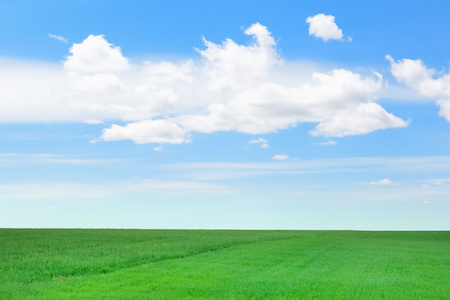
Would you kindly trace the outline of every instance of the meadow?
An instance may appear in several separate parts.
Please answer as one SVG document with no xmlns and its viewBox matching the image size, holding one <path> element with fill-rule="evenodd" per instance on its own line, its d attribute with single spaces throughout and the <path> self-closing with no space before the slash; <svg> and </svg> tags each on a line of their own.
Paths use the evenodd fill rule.
<svg viewBox="0 0 450 300">
<path fill-rule="evenodd" d="M 450 299 L 450 231 L 433 232 L 300 231 L 182 230 L 51 229 L 0 229 L 0 299 L 277 299 Z"/>
</svg>

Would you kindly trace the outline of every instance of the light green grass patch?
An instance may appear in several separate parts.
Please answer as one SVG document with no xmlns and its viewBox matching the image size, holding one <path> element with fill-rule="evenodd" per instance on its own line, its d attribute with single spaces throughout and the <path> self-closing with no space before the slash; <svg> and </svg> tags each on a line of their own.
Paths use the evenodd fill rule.
<svg viewBox="0 0 450 300">
<path fill-rule="evenodd" d="M 228 299 L 290 299 L 446 299 L 450 298 L 449 280 L 450 276 L 450 232 L 388 232 L 308 231 L 165 231 L 159 233 L 173 235 L 170 243 L 174 254 L 192 241 L 198 248 L 181 256 L 168 256 L 148 262 L 139 262 L 133 266 L 124 265 L 108 272 L 92 272 L 65 277 L 54 276 L 52 280 L 41 279 L 27 284 L 7 295 L 13 297 L 80 299 L 88 298 L 169 299 L 185 298 Z M 211 242 L 216 247 L 206 247 Z M 183 237 L 183 244 L 179 241 Z M 220 240 L 227 242 L 220 244 Z"/>
</svg>

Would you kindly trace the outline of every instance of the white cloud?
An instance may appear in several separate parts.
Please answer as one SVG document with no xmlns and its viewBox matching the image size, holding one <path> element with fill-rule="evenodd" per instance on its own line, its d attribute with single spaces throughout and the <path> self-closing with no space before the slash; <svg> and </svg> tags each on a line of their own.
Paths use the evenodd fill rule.
<svg viewBox="0 0 450 300">
<path fill-rule="evenodd" d="M 69 86 L 74 89 L 79 91 L 86 92 L 123 91 L 125 87 L 114 72 L 125 70 L 129 68 L 128 59 L 122 56 L 121 49 L 112 45 L 106 41 L 103 35 L 96 36 L 91 35 L 79 44 L 74 43 L 69 52 L 71 53 L 63 64 L 68 73 L 67 77 Z"/>
<path fill-rule="evenodd" d="M 381 75 L 377 74 L 378 80 L 363 77 L 347 70 L 333 70 L 330 74 L 314 73 L 312 83 L 302 85 L 296 88 L 290 88 L 270 82 L 265 82 L 253 89 L 247 89 L 237 94 L 227 103 L 214 103 L 209 105 L 207 113 L 201 114 L 180 116 L 174 120 L 189 131 L 207 132 L 235 130 L 242 133 L 259 134 L 273 132 L 295 126 L 301 122 L 316 122 L 321 123 L 312 133 L 313 135 L 336 136 L 341 137 L 347 135 L 363 134 L 382 129 L 407 126 L 408 123 L 388 113 L 380 106 L 369 101 L 376 99 L 376 94 L 381 88 L 382 84 Z M 352 115 L 347 120 L 346 115 Z"/>
<path fill-rule="evenodd" d="M 335 17 L 331 15 L 318 14 L 314 16 L 306 18 L 306 22 L 309 23 L 309 35 L 313 35 L 319 38 L 322 38 L 325 42 L 331 39 L 339 40 L 343 38 L 342 30 L 338 28 L 335 22 Z"/>
<path fill-rule="evenodd" d="M 409 123 L 385 111 L 380 105 L 373 103 L 364 103 L 359 105 L 353 110 L 341 111 L 337 113 L 331 118 L 319 124 L 316 128 L 311 131 L 311 134 L 315 136 L 322 135 L 328 137 L 341 137 L 351 135 L 356 135 L 369 133 L 377 130 L 391 128 L 406 127 Z"/>
<path fill-rule="evenodd" d="M 78 44 L 74 43 L 69 51 L 72 55 L 69 55 L 64 63 L 64 67 L 66 70 L 84 73 L 98 73 L 124 70 L 128 68 L 128 59 L 122 55 L 120 47 L 117 47 L 107 42 L 103 35 L 93 36 L 95 35 L 89 35 L 82 43 Z"/>
<path fill-rule="evenodd" d="M 436 70 L 427 68 L 421 60 L 402 59 L 402 60 L 395 61 L 391 56 L 387 55 L 386 58 L 391 64 L 391 72 L 396 79 L 398 81 L 417 91 L 422 95 L 431 98 L 444 98 L 437 101 L 436 103 L 440 108 L 439 115 L 443 117 L 450 122 L 450 73 L 438 73 Z"/>
<path fill-rule="evenodd" d="M 124 85 L 120 82 L 119 78 L 113 74 L 109 73 L 89 74 L 82 75 L 76 72 L 70 72 L 67 77 L 71 87 L 79 91 L 86 92 L 92 92 L 107 91 L 116 92 L 122 91 L 125 89 Z"/>
<path fill-rule="evenodd" d="M 176 124 L 167 120 L 147 120 L 134 123 L 130 123 L 124 126 L 114 125 L 108 129 L 104 129 L 102 137 L 103 141 L 108 141 L 131 140 L 138 144 L 151 143 L 158 143 L 162 144 L 169 143 L 178 144 L 190 142 L 188 133 Z"/>
<path fill-rule="evenodd" d="M 274 155 L 272 158 L 272 159 L 277 160 L 285 160 L 289 158 L 289 155 L 283 154 L 285 155 Z"/>
<path fill-rule="evenodd" d="M 315 143 L 315 145 L 324 146 L 332 145 L 336 145 L 338 143 L 334 141 L 326 141 L 328 142 Z"/>
<path fill-rule="evenodd" d="M 262 138 L 259 138 L 255 140 L 251 140 L 250 139 L 249 144 L 257 144 L 264 143 L 268 142 L 268 141 Z"/>
<path fill-rule="evenodd" d="M 29 201 L 68 200 L 93 199 L 119 197 L 123 197 L 131 195 L 138 195 L 142 196 L 166 194 L 180 195 L 195 194 L 220 194 L 229 193 L 231 190 L 226 187 L 215 184 L 207 183 L 200 181 L 162 181 L 148 179 L 144 180 L 140 180 L 121 182 L 114 184 L 51 183 L 41 184 L 0 184 L 0 200 L 24 200 Z"/>
<path fill-rule="evenodd" d="M 448 182 L 450 182 L 450 178 L 441 178 L 439 179 L 435 179 L 427 180 L 423 180 L 426 182 L 430 182 L 436 185 L 442 185 Z"/>
<path fill-rule="evenodd" d="M 249 141 L 249 144 L 261 144 L 260 148 L 265 149 L 269 148 L 270 147 L 267 143 L 268 141 L 262 138 L 257 138 L 259 139 Z"/>
<path fill-rule="evenodd" d="M 86 122 L 84 123 L 92 125 L 104 124 L 105 123 L 100 120 L 92 119 L 88 119 L 84 121 Z"/>
<path fill-rule="evenodd" d="M 443 117 L 449 122 L 450 122 L 450 99 L 444 100 L 440 99 L 442 100 L 438 100 L 436 103 L 440 108 L 439 112 L 438 114 Z"/>
<path fill-rule="evenodd" d="M 376 181 L 372 181 L 371 184 L 374 185 L 393 185 L 393 182 L 391 180 L 387 179 L 381 179 L 383 180 Z"/>
<path fill-rule="evenodd" d="M 255 23 L 245 31 L 245 34 L 253 36 L 254 40 L 253 44 L 247 46 L 239 45 L 230 39 L 226 39 L 222 45 L 218 45 L 204 39 L 204 43 L 207 48 L 199 51 L 202 57 L 206 59 L 205 73 L 208 77 L 207 87 L 211 90 L 216 92 L 231 91 L 237 91 L 257 85 L 263 79 L 267 76 L 268 71 L 271 66 L 281 63 L 277 55 L 274 40 L 267 28 L 259 23 Z"/>
<path fill-rule="evenodd" d="M 47 65 L 31 66 L 1 65 L 0 80 L 5 83 L 0 92 L 0 101 L 4 102 L 0 115 L 0 122 L 106 122 L 131 122 L 124 125 L 115 125 L 104 130 L 100 140 L 104 141 L 129 139 L 139 143 L 181 143 L 190 141 L 189 134 L 193 132 L 211 133 L 217 131 L 232 131 L 254 134 L 262 134 L 285 129 L 304 122 L 319 123 L 311 134 L 327 136 L 340 136 L 369 133 L 375 130 L 406 126 L 406 122 L 390 114 L 375 102 L 384 85 L 380 74 L 369 77 L 344 69 L 316 72 L 311 72 L 312 66 L 308 65 L 306 73 L 302 64 L 282 62 L 278 55 L 275 40 L 265 26 L 256 23 L 244 31 L 254 39 L 247 45 L 239 45 L 229 38 L 221 44 L 216 44 L 205 39 L 205 49 L 198 51 L 202 60 L 187 59 L 181 62 L 161 61 L 130 65 L 119 48 L 111 44 L 101 35 L 97 36 L 91 35 L 79 44 L 74 44 L 63 66 Z M 262 148 L 268 148 L 268 142 L 260 142 Z"/>
<path fill-rule="evenodd" d="M 163 151 L 163 146 L 159 146 L 157 147 L 153 147 L 154 150 L 159 152 L 162 151 Z"/>
<path fill-rule="evenodd" d="M 49 33 L 48 36 L 51 38 L 55 39 L 64 43 L 68 43 L 68 39 L 62 36 L 54 35 Z"/>
</svg>

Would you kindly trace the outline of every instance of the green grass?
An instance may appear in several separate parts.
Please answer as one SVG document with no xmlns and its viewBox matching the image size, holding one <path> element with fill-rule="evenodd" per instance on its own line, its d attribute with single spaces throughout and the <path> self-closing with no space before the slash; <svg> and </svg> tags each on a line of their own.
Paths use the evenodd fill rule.
<svg viewBox="0 0 450 300">
<path fill-rule="evenodd" d="M 0 229 L 0 299 L 178 299 L 182 298 L 223 299 L 421 299 L 450 299 L 450 232 L 371 232 L 349 231 L 211 231 L 177 230 L 126 230 Z"/>
</svg>

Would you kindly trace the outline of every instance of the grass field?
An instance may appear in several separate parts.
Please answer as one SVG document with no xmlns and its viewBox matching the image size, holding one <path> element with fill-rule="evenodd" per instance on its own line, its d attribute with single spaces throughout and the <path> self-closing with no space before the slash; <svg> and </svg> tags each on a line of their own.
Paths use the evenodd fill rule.
<svg viewBox="0 0 450 300">
<path fill-rule="evenodd" d="M 181 299 L 192 298 L 215 299 L 409 299 L 450 299 L 450 232 L 373 232 L 351 231 L 244 231 L 148 230 L 98 230 L 54 229 L 0 229 L 0 299 Z"/>
</svg>

